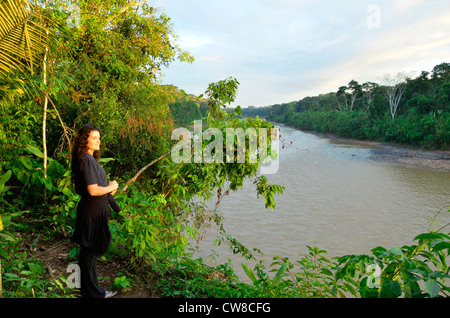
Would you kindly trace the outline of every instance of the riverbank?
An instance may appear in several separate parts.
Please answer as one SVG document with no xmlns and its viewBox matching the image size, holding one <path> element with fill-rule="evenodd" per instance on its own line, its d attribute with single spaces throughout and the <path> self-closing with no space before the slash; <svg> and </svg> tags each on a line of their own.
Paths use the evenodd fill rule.
<svg viewBox="0 0 450 318">
<path fill-rule="evenodd" d="M 336 135 L 320 133 L 312 131 L 298 129 L 301 131 L 332 140 L 339 143 L 361 145 L 373 148 L 372 155 L 372 159 L 376 161 L 382 161 L 413 166 L 428 169 L 433 169 L 446 171 L 450 172 L 450 151 L 436 150 L 428 150 L 415 147 L 375 141 L 353 139 L 340 137 Z"/>
</svg>

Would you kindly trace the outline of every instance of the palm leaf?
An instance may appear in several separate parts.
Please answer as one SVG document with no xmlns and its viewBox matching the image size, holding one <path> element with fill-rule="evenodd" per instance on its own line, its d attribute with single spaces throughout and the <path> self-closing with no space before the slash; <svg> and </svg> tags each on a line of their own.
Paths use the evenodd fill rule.
<svg viewBox="0 0 450 318">
<path fill-rule="evenodd" d="M 6 73 L 17 71 L 25 73 L 30 72 L 33 74 L 34 67 L 41 62 L 46 49 L 50 43 L 56 41 L 56 36 L 52 33 L 46 33 L 46 28 L 45 24 L 51 22 L 41 12 L 40 8 L 32 3 L 28 0 L 2 0 L 0 3 L 0 76 L 5 76 Z"/>
</svg>

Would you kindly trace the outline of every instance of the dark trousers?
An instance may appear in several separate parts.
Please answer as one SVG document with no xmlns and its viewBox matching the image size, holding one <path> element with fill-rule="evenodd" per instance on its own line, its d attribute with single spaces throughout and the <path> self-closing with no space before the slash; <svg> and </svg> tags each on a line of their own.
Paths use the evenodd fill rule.
<svg viewBox="0 0 450 318">
<path fill-rule="evenodd" d="M 81 248 L 78 263 L 81 273 L 80 281 L 81 285 L 81 293 L 83 297 L 94 298 L 104 298 L 106 293 L 98 284 L 97 263 L 97 258 L 98 256 L 89 249 L 85 247 L 81 246 Z"/>
</svg>

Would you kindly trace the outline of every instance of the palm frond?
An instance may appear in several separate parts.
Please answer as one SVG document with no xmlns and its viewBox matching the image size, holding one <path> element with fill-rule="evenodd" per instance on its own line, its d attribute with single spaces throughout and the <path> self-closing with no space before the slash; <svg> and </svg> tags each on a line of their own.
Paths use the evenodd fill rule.
<svg viewBox="0 0 450 318">
<path fill-rule="evenodd" d="M 8 73 L 16 71 L 33 73 L 34 68 L 41 62 L 46 49 L 51 42 L 55 41 L 56 35 L 47 32 L 46 25 L 49 21 L 41 12 L 40 8 L 31 3 L 29 0 L 2 0 L 0 3 L 0 76 L 4 76 Z"/>
</svg>

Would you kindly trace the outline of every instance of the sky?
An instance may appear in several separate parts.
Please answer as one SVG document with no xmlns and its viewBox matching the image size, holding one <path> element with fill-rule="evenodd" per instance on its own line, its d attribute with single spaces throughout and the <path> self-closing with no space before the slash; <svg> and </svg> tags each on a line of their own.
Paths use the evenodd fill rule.
<svg viewBox="0 0 450 318">
<path fill-rule="evenodd" d="M 381 77 L 387 74 L 394 75 L 399 72 L 409 72 L 413 77 L 423 71 L 431 72 L 434 66 L 443 62 L 450 62 L 450 0 L 444 0 L 314 0 L 149 0 L 148 4 L 170 16 L 177 39 L 176 43 L 183 49 L 188 51 L 196 58 L 193 64 L 176 61 L 162 71 L 162 84 L 172 84 L 192 94 L 199 95 L 204 93 L 210 83 L 233 77 L 240 82 L 238 96 L 233 106 L 266 106 L 300 100 L 306 97 L 337 91 L 340 86 L 347 85 L 352 79 L 362 83 L 370 81 L 379 83 Z"/>
</svg>

